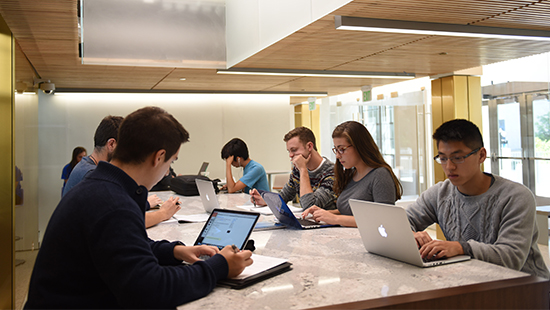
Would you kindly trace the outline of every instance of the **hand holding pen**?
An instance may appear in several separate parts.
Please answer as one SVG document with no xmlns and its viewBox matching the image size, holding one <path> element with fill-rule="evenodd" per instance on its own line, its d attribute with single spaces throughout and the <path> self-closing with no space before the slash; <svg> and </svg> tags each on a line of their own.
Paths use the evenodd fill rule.
<svg viewBox="0 0 550 310">
<path fill-rule="evenodd" d="M 252 264 L 253 260 L 251 259 L 252 253 L 251 251 L 247 250 L 240 251 L 235 245 L 228 245 L 221 250 L 220 253 L 226 259 L 229 269 L 227 277 L 232 278 L 240 274 L 244 269 L 246 267 Z"/>
<path fill-rule="evenodd" d="M 251 197 L 251 201 L 254 205 L 255 207 L 260 206 L 264 206 L 266 205 L 264 200 L 262 198 L 260 192 L 256 189 L 251 189 L 249 193 Z"/>
</svg>

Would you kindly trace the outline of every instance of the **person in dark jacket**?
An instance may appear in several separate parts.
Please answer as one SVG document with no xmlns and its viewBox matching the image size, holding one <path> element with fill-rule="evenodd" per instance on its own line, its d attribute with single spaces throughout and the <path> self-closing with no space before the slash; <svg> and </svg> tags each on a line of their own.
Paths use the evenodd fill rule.
<svg viewBox="0 0 550 310">
<path fill-rule="evenodd" d="M 214 288 L 218 280 L 236 276 L 252 263 L 250 251 L 234 251 L 230 245 L 220 251 L 216 248 L 205 246 L 185 246 L 181 242 L 153 241 L 148 238 L 145 228 L 144 214 L 147 202 L 148 190 L 166 174 L 170 166 L 177 158 L 181 144 L 189 140 L 189 134 L 172 115 L 157 107 L 147 107 L 138 110 L 127 116 L 120 127 L 118 143 L 111 162 L 99 162 L 96 169 L 62 198 L 50 220 L 32 273 L 26 309 L 45 308 L 73 309 L 82 308 L 175 308 L 179 305 L 205 296 Z M 200 255 L 212 256 L 207 260 L 199 260 Z M 192 264 L 184 266 L 183 261 Z"/>
</svg>

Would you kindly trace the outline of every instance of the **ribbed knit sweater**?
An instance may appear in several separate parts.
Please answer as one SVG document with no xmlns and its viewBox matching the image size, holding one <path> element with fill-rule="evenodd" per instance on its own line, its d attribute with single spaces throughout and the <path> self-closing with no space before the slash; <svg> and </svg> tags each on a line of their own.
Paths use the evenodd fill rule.
<svg viewBox="0 0 550 310">
<path fill-rule="evenodd" d="M 537 245 L 538 231 L 536 224 L 536 210 L 534 197 L 531 191 L 523 185 L 494 175 L 494 182 L 485 193 L 474 196 L 468 196 L 463 194 L 448 180 L 436 184 L 423 193 L 413 204 L 407 207 L 407 214 L 413 231 L 421 231 L 434 223 L 438 223 L 448 241 L 459 241 L 466 254 L 474 258 L 546 278 L 550 278 L 550 274 Z"/>
</svg>

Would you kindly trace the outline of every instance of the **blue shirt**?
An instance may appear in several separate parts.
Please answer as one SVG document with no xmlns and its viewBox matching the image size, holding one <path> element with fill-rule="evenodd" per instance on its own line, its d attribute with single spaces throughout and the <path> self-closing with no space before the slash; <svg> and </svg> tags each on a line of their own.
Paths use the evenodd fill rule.
<svg viewBox="0 0 550 310">
<path fill-rule="evenodd" d="M 243 176 L 238 180 L 246 185 L 244 192 L 248 194 L 250 190 L 254 188 L 260 190 L 269 191 L 269 187 L 266 173 L 264 167 L 260 164 L 252 160 L 243 168 Z"/>
<path fill-rule="evenodd" d="M 88 157 L 90 156 L 85 156 L 73 169 L 68 178 L 68 180 L 64 186 L 62 193 L 64 197 L 68 191 L 82 180 L 85 176 L 96 168 L 96 165 L 93 160 Z"/>
</svg>

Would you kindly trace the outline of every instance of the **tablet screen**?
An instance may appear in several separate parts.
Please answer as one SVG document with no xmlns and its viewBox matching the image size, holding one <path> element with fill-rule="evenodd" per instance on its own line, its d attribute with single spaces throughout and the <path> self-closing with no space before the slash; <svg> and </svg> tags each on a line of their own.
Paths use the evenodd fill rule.
<svg viewBox="0 0 550 310">
<path fill-rule="evenodd" d="M 260 213 L 230 210 L 214 209 L 194 245 L 203 245 L 201 244 L 215 246 L 221 249 L 228 245 L 236 245 L 240 250 L 244 248 L 249 237 L 260 215 Z"/>
</svg>

